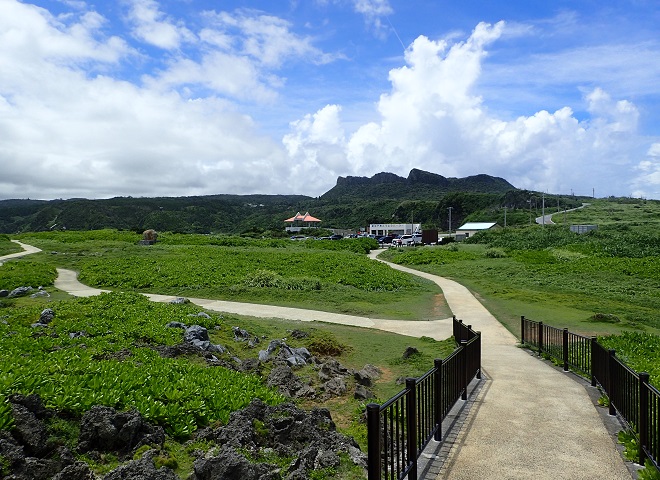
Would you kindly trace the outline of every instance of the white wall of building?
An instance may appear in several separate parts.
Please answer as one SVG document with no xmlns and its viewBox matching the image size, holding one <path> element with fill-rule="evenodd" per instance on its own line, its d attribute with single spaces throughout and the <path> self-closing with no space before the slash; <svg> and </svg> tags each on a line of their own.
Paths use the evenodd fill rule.
<svg viewBox="0 0 660 480">
<path fill-rule="evenodd" d="M 368 233 L 378 236 L 392 235 L 397 234 L 395 235 L 411 234 L 417 232 L 421 232 L 421 224 L 414 224 L 408 223 L 406 224 L 370 224 L 369 228 Z"/>
</svg>

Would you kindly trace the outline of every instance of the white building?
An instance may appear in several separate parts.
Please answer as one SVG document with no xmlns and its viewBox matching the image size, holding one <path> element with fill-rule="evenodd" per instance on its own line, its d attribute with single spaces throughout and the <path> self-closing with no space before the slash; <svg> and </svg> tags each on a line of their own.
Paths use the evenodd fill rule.
<svg viewBox="0 0 660 480">
<path fill-rule="evenodd" d="M 368 233 L 373 234 L 377 236 L 396 235 L 412 234 L 413 233 L 421 232 L 421 224 L 406 223 L 408 224 L 370 224 L 368 231 Z"/>
<path fill-rule="evenodd" d="M 469 237 L 481 231 L 488 230 L 494 228 L 501 228 L 494 222 L 468 222 L 463 225 L 456 230 L 456 239 L 461 240 Z"/>
</svg>

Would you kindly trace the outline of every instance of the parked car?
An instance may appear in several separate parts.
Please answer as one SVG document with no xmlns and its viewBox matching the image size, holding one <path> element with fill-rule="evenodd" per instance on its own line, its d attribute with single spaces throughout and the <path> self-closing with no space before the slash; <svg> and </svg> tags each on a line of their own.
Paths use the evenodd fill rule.
<svg viewBox="0 0 660 480">
<path fill-rule="evenodd" d="M 378 240 L 379 243 L 384 245 L 388 245 L 393 243 L 393 240 L 397 237 L 389 235 L 391 236 L 387 236 L 379 237 Z"/>
<path fill-rule="evenodd" d="M 422 244 L 422 238 L 421 234 L 414 233 L 416 234 L 410 234 L 402 235 L 398 240 L 397 244 L 404 246 L 410 246 L 415 245 Z"/>
</svg>

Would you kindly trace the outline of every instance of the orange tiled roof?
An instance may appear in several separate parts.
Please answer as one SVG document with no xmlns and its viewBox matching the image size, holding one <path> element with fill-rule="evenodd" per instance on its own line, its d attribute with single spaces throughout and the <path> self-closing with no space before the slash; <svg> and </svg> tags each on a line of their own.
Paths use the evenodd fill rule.
<svg viewBox="0 0 660 480">
<path fill-rule="evenodd" d="M 312 216 L 307 212 L 303 215 L 300 214 L 300 212 L 297 212 L 295 216 L 285 220 L 285 222 L 293 222 L 297 221 L 306 222 L 319 222 L 322 221 Z"/>
</svg>

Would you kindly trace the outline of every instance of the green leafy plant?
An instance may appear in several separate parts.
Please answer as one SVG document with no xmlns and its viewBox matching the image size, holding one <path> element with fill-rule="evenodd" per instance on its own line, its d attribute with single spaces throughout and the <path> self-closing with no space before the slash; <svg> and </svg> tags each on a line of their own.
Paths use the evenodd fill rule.
<svg viewBox="0 0 660 480">
<path fill-rule="evenodd" d="M 626 459 L 632 462 L 637 462 L 639 459 L 639 445 L 636 437 L 631 431 L 623 430 L 618 433 L 618 440 L 624 447 L 624 451 L 623 453 Z"/>
<path fill-rule="evenodd" d="M 660 470 L 657 469 L 650 460 L 646 459 L 645 462 L 645 468 L 638 471 L 638 480 L 660 480 Z"/>
</svg>

